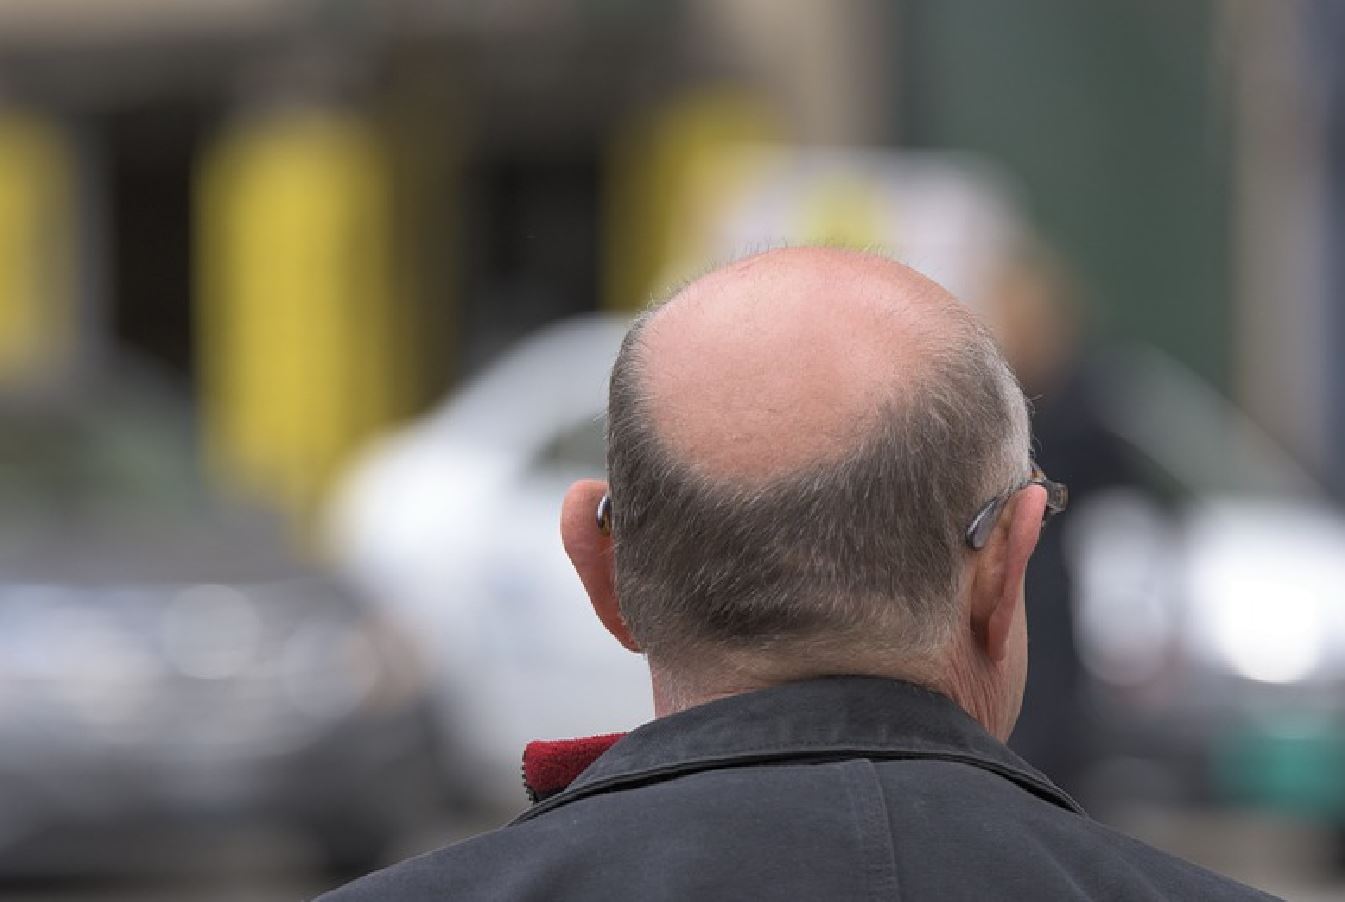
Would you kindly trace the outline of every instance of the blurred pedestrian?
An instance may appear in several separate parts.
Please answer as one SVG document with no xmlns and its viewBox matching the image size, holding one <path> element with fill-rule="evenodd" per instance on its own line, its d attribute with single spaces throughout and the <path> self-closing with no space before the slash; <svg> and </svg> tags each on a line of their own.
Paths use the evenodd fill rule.
<svg viewBox="0 0 1345 902">
<path fill-rule="evenodd" d="M 1044 470 L 1069 486 L 1072 505 L 1083 507 L 1097 496 L 1122 487 L 1139 493 L 1149 491 L 1134 453 L 1108 424 L 1104 403 L 1108 354 L 1090 336 L 1076 285 L 1064 262 L 1046 245 L 1032 240 L 1004 258 L 986 304 L 986 317 L 1008 362 L 1031 401 L 1035 459 Z M 1032 656 L 1022 709 L 1009 746 L 1071 794 L 1089 800 L 1088 769 L 1100 749 L 1094 737 L 1098 726 L 1086 695 L 1086 674 L 1077 641 L 1074 614 L 1078 606 L 1077 589 L 1066 551 L 1067 528 L 1044 531 L 1026 573 L 1027 616 L 1032 625 Z"/>
<path fill-rule="evenodd" d="M 800 248 L 760 254 L 714 271 L 635 323 L 614 368 L 609 410 L 609 484 L 588 480 L 572 486 L 563 503 L 561 536 L 597 615 L 618 642 L 648 658 L 657 718 L 626 736 L 530 745 L 524 768 L 537 803 L 508 827 L 382 871 L 329 896 L 329 902 L 381 899 L 1251 899 L 1265 896 L 1117 834 L 1089 819 L 1066 794 L 1004 746 L 1018 713 L 1028 664 L 1023 577 L 1046 515 L 1065 506 L 1064 490 L 1032 465 L 1025 398 L 987 332 L 955 299 L 916 272 L 878 257 L 840 250 Z"/>
</svg>

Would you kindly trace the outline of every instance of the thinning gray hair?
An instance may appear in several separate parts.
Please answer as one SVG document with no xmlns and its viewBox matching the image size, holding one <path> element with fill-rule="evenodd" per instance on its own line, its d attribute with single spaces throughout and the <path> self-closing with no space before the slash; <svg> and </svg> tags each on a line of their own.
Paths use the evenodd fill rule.
<svg viewBox="0 0 1345 902">
<path fill-rule="evenodd" d="M 980 506 L 1026 476 L 1031 449 L 1027 404 L 1018 383 L 986 329 L 968 312 L 922 360 L 902 398 L 878 409 L 851 453 L 763 483 L 708 476 L 675 454 L 656 432 L 643 379 L 646 362 L 644 331 L 658 306 L 638 317 L 624 341 L 611 375 L 607 441 L 616 591 L 627 627 L 650 658 L 669 664 L 724 652 L 773 653 L 826 648 L 843 654 L 857 642 L 882 645 L 888 653 L 924 655 L 936 650 L 951 632 L 965 553 L 964 531 Z"/>
</svg>

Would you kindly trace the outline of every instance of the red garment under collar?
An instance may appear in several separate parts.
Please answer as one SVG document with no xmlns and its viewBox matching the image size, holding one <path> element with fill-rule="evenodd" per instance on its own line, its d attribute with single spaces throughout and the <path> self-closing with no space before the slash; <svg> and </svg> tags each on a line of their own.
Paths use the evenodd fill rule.
<svg viewBox="0 0 1345 902">
<path fill-rule="evenodd" d="M 600 756 L 625 735 L 623 732 L 589 737 L 549 741 L 539 740 L 528 743 L 523 754 L 523 777 L 524 785 L 530 799 L 537 802 L 562 791 Z"/>
</svg>

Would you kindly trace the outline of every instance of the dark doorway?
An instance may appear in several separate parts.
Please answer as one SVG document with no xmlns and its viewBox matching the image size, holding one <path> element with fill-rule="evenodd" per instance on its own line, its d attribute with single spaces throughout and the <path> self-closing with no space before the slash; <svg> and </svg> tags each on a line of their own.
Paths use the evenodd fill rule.
<svg viewBox="0 0 1345 902">
<path fill-rule="evenodd" d="M 560 156 L 553 153 L 492 155 L 469 163 L 464 179 L 466 191 L 462 248 L 463 283 L 461 375 L 468 375 L 514 341 L 552 321 L 595 308 L 598 287 L 600 170 L 597 148 L 588 152 L 573 149 Z"/>
<path fill-rule="evenodd" d="M 161 366 L 190 386 L 193 380 L 192 280 L 194 228 L 192 197 L 194 161 L 209 117 L 202 105 L 176 102 L 138 107 L 108 116 L 105 126 L 110 286 L 108 325 L 114 345 Z"/>
</svg>

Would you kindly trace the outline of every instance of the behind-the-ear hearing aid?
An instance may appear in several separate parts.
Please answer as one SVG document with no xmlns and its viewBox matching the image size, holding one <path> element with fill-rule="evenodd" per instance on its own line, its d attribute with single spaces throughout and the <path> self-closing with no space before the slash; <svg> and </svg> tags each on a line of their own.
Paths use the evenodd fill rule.
<svg viewBox="0 0 1345 902">
<path fill-rule="evenodd" d="M 605 494 L 601 499 L 598 504 L 595 517 L 598 529 L 605 535 L 611 534 L 611 515 L 612 503 L 610 497 Z"/>
</svg>

